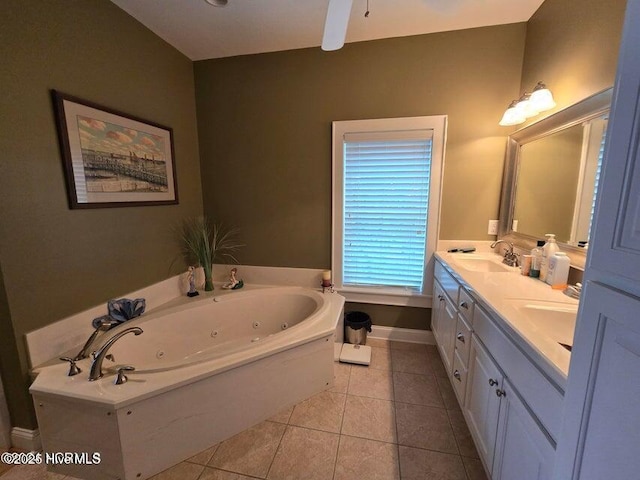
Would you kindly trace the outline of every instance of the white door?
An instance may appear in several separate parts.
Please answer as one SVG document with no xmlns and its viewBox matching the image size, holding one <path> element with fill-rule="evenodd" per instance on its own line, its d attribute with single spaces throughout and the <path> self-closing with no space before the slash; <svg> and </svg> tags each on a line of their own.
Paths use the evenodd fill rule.
<svg viewBox="0 0 640 480">
<path fill-rule="evenodd" d="M 627 480 L 640 478 L 640 0 L 628 0 L 604 159 L 592 236 L 585 273 L 585 285 L 579 311 L 565 400 L 563 429 L 558 444 L 554 477 L 558 480 Z"/>
<path fill-rule="evenodd" d="M 548 480 L 551 476 L 555 451 L 555 447 L 548 435 L 538 424 L 522 401 L 516 393 L 512 385 L 505 379 L 503 389 L 504 394 L 501 401 L 492 478 L 496 480 Z"/>
</svg>

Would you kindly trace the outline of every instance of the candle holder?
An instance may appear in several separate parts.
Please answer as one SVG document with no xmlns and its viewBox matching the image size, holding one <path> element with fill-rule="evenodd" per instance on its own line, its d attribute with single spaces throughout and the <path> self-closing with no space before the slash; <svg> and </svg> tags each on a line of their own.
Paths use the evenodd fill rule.
<svg viewBox="0 0 640 480">
<path fill-rule="evenodd" d="M 321 283 L 323 294 L 328 288 L 330 293 L 334 293 L 335 289 L 334 291 L 333 285 L 331 282 L 331 280 L 323 279 Z"/>
</svg>

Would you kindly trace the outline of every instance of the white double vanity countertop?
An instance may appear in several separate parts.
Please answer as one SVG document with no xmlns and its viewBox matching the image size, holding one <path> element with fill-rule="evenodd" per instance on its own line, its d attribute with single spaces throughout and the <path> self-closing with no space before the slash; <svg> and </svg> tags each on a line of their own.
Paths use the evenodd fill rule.
<svg viewBox="0 0 640 480">
<path fill-rule="evenodd" d="M 560 344 L 572 345 L 579 301 L 562 293 L 562 290 L 555 290 L 540 280 L 521 275 L 520 268 L 502 265 L 502 256 L 491 253 L 459 253 L 437 252 L 436 256 L 453 276 L 467 289 L 480 305 L 502 323 L 502 327 L 517 344 L 546 375 L 564 390 L 568 373 L 570 358 L 570 352 Z"/>
</svg>

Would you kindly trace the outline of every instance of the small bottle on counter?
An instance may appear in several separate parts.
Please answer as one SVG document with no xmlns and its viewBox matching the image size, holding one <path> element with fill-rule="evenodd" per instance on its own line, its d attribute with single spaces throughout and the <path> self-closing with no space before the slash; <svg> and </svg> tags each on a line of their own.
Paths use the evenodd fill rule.
<svg viewBox="0 0 640 480">
<path fill-rule="evenodd" d="M 570 265 L 570 258 L 563 252 L 556 252 L 549 260 L 548 270 L 547 274 L 546 283 L 552 286 L 552 288 L 564 288 L 567 284 Z"/>
<path fill-rule="evenodd" d="M 545 234 L 546 237 L 548 237 L 546 243 L 544 244 L 542 256 L 542 262 L 540 270 L 540 280 L 545 281 L 547 276 L 549 260 L 555 253 L 559 251 L 559 248 L 555 239 L 555 234 Z"/>
<path fill-rule="evenodd" d="M 533 278 L 539 278 L 543 252 L 542 248 L 545 244 L 544 240 L 539 240 L 536 247 L 531 250 L 531 264 L 529 272 L 529 276 Z"/>
</svg>

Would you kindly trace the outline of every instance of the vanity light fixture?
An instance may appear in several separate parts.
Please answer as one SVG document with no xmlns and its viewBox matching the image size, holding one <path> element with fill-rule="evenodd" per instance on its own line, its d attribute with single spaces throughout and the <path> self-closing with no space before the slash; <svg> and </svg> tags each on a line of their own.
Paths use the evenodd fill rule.
<svg viewBox="0 0 640 480">
<path fill-rule="evenodd" d="M 534 88 L 531 94 L 525 92 L 518 100 L 514 100 L 508 107 L 499 123 L 502 126 L 511 126 L 521 124 L 527 119 L 537 115 L 542 112 L 553 108 L 556 104 L 551 93 L 544 83 L 540 81 Z"/>
<path fill-rule="evenodd" d="M 499 124 L 501 126 L 510 126 L 517 125 L 524 122 L 526 118 L 521 111 L 516 108 L 519 101 L 513 100 L 505 112 Z"/>
<path fill-rule="evenodd" d="M 534 88 L 529 100 L 531 104 L 533 104 L 535 109 L 536 109 L 540 112 L 548 110 L 556 106 L 556 104 L 550 91 L 543 82 L 540 81 Z"/>
<path fill-rule="evenodd" d="M 205 0 L 206 3 L 213 6 L 219 7 L 223 7 L 227 6 L 228 0 Z"/>
</svg>

